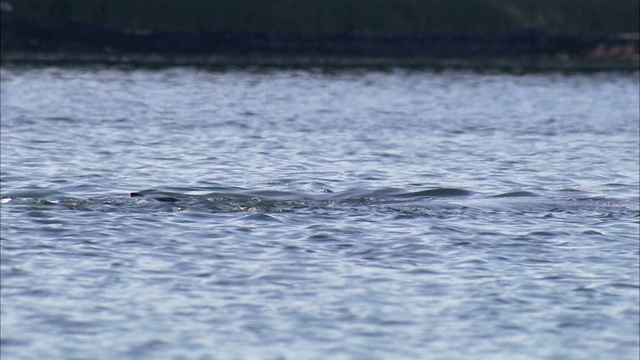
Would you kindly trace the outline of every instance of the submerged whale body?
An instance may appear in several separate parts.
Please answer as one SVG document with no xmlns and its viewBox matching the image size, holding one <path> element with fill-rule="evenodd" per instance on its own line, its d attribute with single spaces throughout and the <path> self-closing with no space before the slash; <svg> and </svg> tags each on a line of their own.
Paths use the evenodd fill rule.
<svg viewBox="0 0 640 360">
<path fill-rule="evenodd" d="M 582 192 L 546 192 L 516 191 L 494 194 L 484 194 L 471 191 L 452 188 L 440 188 L 412 191 L 392 188 L 370 189 L 353 189 L 337 192 L 305 193 L 301 192 L 267 190 L 252 190 L 234 188 L 199 195 L 169 193 L 153 190 L 130 192 L 127 197 L 134 201 L 112 196 L 102 196 L 87 198 L 64 197 L 46 198 L 16 195 L 2 198 L 2 204 L 32 204 L 59 205 L 76 210 L 99 209 L 103 206 L 115 206 L 119 208 L 133 206 L 137 209 L 162 210 L 170 209 L 171 211 L 191 209 L 209 212 L 287 212 L 325 210 L 343 211 L 349 209 L 360 211 L 364 209 L 371 213 L 380 211 L 432 215 L 441 211 L 445 213 L 451 210 L 482 212 L 555 213 L 619 213 L 639 217 L 640 207 L 637 200 L 623 200 L 598 196 Z M 162 204 L 173 205 L 168 209 Z"/>
<path fill-rule="evenodd" d="M 60 193 L 36 194 L 29 192 L 6 194 L 0 201 L 3 206 L 59 206 L 66 209 L 94 211 L 180 211 L 188 209 L 212 213 L 241 212 L 285 213 L 336 212 L 352 211 L 387 214 L 391 213 L 428 216 L 449 214 L 453 211 L 458 214 L 507 213 L 569 213 L 585 215 L 615 215 L 640 217 L 640 205 L 637 199 L 624 200 L 599 196 L 580 191 L 555 191 L 541 192 L 517 191 L 495 194 L 482 193 L 452 188 L 437 188 L 418 191 L 394 188 L 364 189 L 360 188 L 331 192 L 324 191 L 311 193 L 294 191 L 254 190 L 235 188 L 219 188 L 211 192 L 196 194 L 166 192 L 150 189 L 128 193 L 126 197 L 108 195 L 82 198 Z"/>
<path fill-rule="evenodd" d="M 231 211 L 288 212 L 305 208 L 322 209 L 343 209 L 352 208 L 360 210 L 368 207 L 371 212 L 380 211 L 419 212 L 432 213 L 438 210 L 446 211 L 450 209 L 487 211 L 536 213 L 543 212 L 553 213 L 568 212 L 572 213 L 587 212 L 629 212 L 637 214 L 639 208 L 631 202 L 580 193 L 570 196 L 565 193 L 553 193 L 549 194 L 526 191 L 517 191 L 495 194 L 481 194 L 466 190 L 451 188 L 439 188 L 408 192 L 398 189 L 385 188 L 372 190 L 354 189 L 338 192 L 327 192 L 312 194 L 281 191 L 237 191 L 239 190 L 203 195 L 184 195 L 179 197 L 153 192 L 149 190 L 142 192 L 130 192 L 128 197 L 148 199 L 158 203 L 173 203 L 180 202 L 182 209 L 191 208 L 202 208 L 215 212 Z"/>
</svg>

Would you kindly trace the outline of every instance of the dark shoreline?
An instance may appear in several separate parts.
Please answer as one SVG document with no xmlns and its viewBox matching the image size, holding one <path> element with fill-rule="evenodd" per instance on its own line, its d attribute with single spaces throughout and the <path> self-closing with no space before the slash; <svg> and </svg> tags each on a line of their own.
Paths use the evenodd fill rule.
<svg viewBox="0 0 640 360">
<path fill-rule="evenodd" d="M 116 62 L 135 54 L 138 60 L 152 56 L 168 59 L 191 57 L 191 62 L 202 62 L 204 58 L 218 57 L 271 58 L 283 57 L 336 59 L 340 57 L 353 58 L 355 63 L 366 62 L 375 57 L 383 62 L 395 61 L 399 63 L 417 64 L 442 59 L 475 59 L 498 58 L 543 59 L 559 62 L 575 59 L 592 64 L 602 61 L 604 68 L 638 68 L 640 37 L 636 34 L 594 35 L 554 33 L 536 29 L 530 29 L 492 34 L 477 34 L 469 33 L 389 36 L 346 33 L 335 35 L 316 35 L 276 32 L 215 32 L 211 31 L 189 32 L 113 29 L 86 24 L 38 19 L 2 11 L 2 62 L 54 62 L 58 59 L 95 62 L 102 55 L 107 63 Z"/>
</svg>

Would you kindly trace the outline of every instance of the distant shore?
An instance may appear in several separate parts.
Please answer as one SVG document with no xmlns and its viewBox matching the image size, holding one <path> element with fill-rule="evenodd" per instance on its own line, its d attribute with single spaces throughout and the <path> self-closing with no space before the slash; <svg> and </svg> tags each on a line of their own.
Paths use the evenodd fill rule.
<svg viewBox="0 0 640 360">
<path fill-rule="evenodd" d="M 246 56 L 297 56 L 386 58 L 404 59 L 404 62 L 416 62 L 420 59 L 447 58 L 525 57 L 554 59 L 559 61 L 577 59 L 593 61 L 602 60 L 624 63 L 624 67 L 631 67 L 640 60 L 640 35 L 636 32 L 601 33 L 587 32 L 558 32 L 532 27 L 495 31 L 477 31 L 412 33 L 394 32 L 367 32 L 352 28 L 342 32 L 328 31 L 309 32 L 286 30 L 266 26 L 260 32 L 249 27 L 226 30 L 203 27 L 197 31 L 175 26 L 155 26 L 151 28 L 138 28 L 106 26 L 104 21 L 82 22 L 68 15 L 43 17 L 14 10 L 13 4 L 2 2 L 2 62 L 17 61 L 16 59 L 43 58 L 42 54 L 74 54 L 94 58 L 102 53 L 105 58 L 118 59 L 117 55 L 134 54 L 153 54 L 166 57 L 185 56 L 237 55 Z"/>
</svg>

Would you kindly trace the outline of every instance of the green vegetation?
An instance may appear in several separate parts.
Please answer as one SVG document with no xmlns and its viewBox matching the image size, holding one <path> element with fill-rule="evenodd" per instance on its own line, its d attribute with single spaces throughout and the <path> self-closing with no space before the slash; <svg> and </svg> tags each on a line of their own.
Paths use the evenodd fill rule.
<svg viewBox="0 0 640 360">
<path fill-rule="evenodd" d="M 511 31 L 527 28 L 535 28 L 552 31 L 575 33 L 579 32 L 601 34 L 639 31 L 640 15 L 639 0 L 134 0 L 10 0 L 16 13 L 65 22 L 69 21 L 120 29 L 144 29 L 166 31 L 211 31 L 254 32 L 258 31 L 324 35 L 330 34 L 395 35 L 423 35 L 433 33 L 461 33 L 470 32 L 482 34 Z"/>
</svg>

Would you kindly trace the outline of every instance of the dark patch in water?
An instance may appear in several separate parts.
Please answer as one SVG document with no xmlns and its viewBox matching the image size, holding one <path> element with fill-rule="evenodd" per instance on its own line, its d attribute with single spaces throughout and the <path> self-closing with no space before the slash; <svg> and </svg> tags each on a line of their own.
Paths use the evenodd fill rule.
<svg viewBox="0 0 640 360">
<path fill-rule="evenodd" d="M 159 196 L 155 196 L 151 197 L 150 198 L 160 202 L 176 202 L 180 200 L 172 196 L 162 195 Z M 141 193 L 137 192 L 130 192 L 128 197 L 144 197 L 145 195 Z"/>
<path fill-rule="evenodd" d="M 431 189 L 414 192 L 410 192 L 397 195 L 398 197 L 403 198 L 431 197 L 448 197 L 469 196 L 473 194 L 473 192 L 467 190 L 454 188 L 434 188 L 436 189 Z"/>
<path fill-rule="evenodd" d="M 175 202 L 180 201 L 176 198 L 171 196 L 161 196 L 152 198 L 160 202 Z"/>
</svg>

